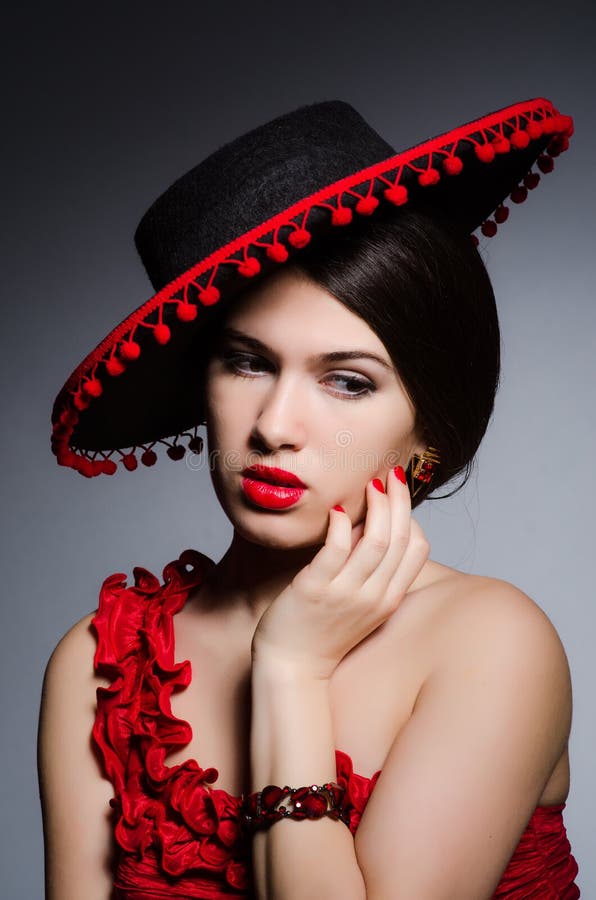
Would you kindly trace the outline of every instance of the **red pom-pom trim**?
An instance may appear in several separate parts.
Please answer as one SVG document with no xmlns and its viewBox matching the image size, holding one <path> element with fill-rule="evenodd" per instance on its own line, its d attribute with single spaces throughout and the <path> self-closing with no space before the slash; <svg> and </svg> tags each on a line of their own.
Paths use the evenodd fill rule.
<svg viewBox="0 0 596 900">
<path fill-rule="evenodd" d="M 176 314 L 178 319 L 183 322 L 191 322 L 197 317 L 197 307 L 193 304 L 184 301 L 178 303 L 176 309 Z"/>
<path fill-rule="evenodd" d="M 134 361 L 140 356 L 141 350 L 140 345 L 134 341 L 130 340 L 122 343 L 120 347 L 119 354 L 125 361 Z"/>
<path fill-rule="evenodd" d="M 527 132 L 520 129 L 517 129 L 511 134 L 510 139 L 511 146 L 515 149 L 525 149 L 529 145 L 530 141 L 530 136 Z"/>
<path fill-rule="evenodd" d="M 499 224 L 503 224 L 507 219 L 509 215 L 509 208 L 501 204 L 496 209 L 493 215 L 495 220 Z"/>
<path fill-rule="evenodd" d="M 261 267 L 259 261 L 254 257 L 248 257 L 239 265 L 238 270 L 241 275 L 245 277 L 255 277 L 260 271 Z"/>
<path fill-rule="evenodd" d="M 491 220 L 487 220 L 481 224 L 481 229 L 482 233 L 487 237 L 494 237 L 497 232 L 497 223 Z"/>
<path fill-rule="evenodd" d="M 458 157 L 454 156 L 452 157 L 448 157 L 444 159 L 442 164 L 443 168 L 448 175 L 456 175 L 460 174 L 463 169 L 463 161 Z"/>
<path fill-rule="evenodd" d="M 401 185 L 396 185 L 384 190 L 384 195 L 387 200 L 398 206 L 405 204 L 408 199 L 408 193 L 406 188 Z"/>
<path fill-rule="evenodd" d="M 126 367 L 120 359 L 116 356 L 112 356 L 106 363 L 106 370 L 110 376 L 114 376 L 115 377 L 123 373 L 126 369 Z"/>
<path fill-rule="evenodd" d="M 492 162 L 495 157 L 495 149 L 492 145 L 487 143 L 488 144 L 475 145 L 475 152 L 478 159 L 483 162 L 488 163 Z"/>
<path fill-rule="evenodd" d="M 204 444 L 203 438 L 199 436 L 194 436 L 189 442 L 188 447 L 191 452 L 198 454 L 202 452 Z"/>
<path fill-rule="evenodd" d="M 333 210 L 331 221 L 333 226 L 340 226 L 349 224 L 353 219 L 352 210 L 348 207 L 341 206 Z"/>
<path fill-rule="evenodd" d="M 146 466 L 153 466 L 157 461 L 157 454 L 153 450 L 149 449 L 144 452 L 141 457 L 141 463 Z"/>
<path fill-rule="evenodd" d="M 186 449 L 183 445 L 179 444 L 175 444 L 167 449 L 167 454 L 171 460 L 178 460 L 183 459 L 186 453 Z"/>
<path fill-rule="evenodd" d="M 533 120 L 528 123 L 527 128 L 527 132 L 532 140 L 537 140 L 542 136 L 543 132 L 543 127 L 541 123 L 537 120 Z"/>
<path fill-rule="evenodd" d="M 289 255 L 287 250 L 284 245 L 278 242 L 268 247 L 266 251 L 268 258 L 276 262 L 281 263 L 285 262 L 288 258 Z"/>
<path fill-rule="evenodd" d="M 205 288 L 200 288 L 198 292 L 199 299 L 202 304 L 206 306 L 213 305 L 219 301 L 220 297 L 220 292 L 214 285 L 210 285 Z"/>
<path fill-rule="evenodd" d="M 510 195 L 511 201 L 517 204 L 524 203 L 528 195 L 528 191 L 526 187 L 522 185 L 517 185 L 512 191 Z"/>
<path fill-rule="evenodd" d="M 307 245 L 311 238 L 310 232 L 303 228 L 299 228 L 288 235 L 288 242 L 293 246 L 297 248 L 301 248 Z"/>
<path fill-rule="evenodd" d="M 375 211 L 379 204 L 378 198 L 371 196 L 362 198 L 358 201 L 355 208 L 357 213 L 364 215 L 370 215 Z"/>
<path fill-rule="evenodd" d="M 551 172 L 554 168 L 554 161 L 552 157 L 546 155 L 542 155 L 537 158 L 536 163 L 538 167 L 542 173 L 547 174 Z"/>
<path fill-rule="evenodd" d="M 494 148 L 496 154 L 504 154 L 509 152 L 511 148 L 511 145 L 509 140 L 503 136 L 501 136 L 496 138 L 492 141 L 492 145 Z"/>
<path fill-rule="evenodd" d="M 129 471 L 133 471 L 137 469 L 138 465 L 138 461 L 133 451 L 132 452 L 123 456 L 121 461 L 125 468 Z"/>
<path fill-rule="evenodd" d="M 117 470 L 117 466 L 116 462 L 110 459 L 105 459 L 101 461 L 101 470 L 104 474 L 109 475 L 113 475 Z"/>
<path fill-rule="evenodd" d="M 534 172 L 530 172 L 524 177 L 523 181 L 524 185 L 528 190 L 532 190 L 536 188 L 540 181 L 540 175 Z"/>
<path fill-rule="evenodd" d="M 89 396 L 94 398 L 99 397 L 102 393 L 103 389 L 100 381 L 96 378 L 93 378 L 83 383 L 82 388 Z"/>
<path fill-rule="evenodd" d="M 85 396 L 81 391 L 77 391 L 73 396 L 73 402 L 76 408 L 80 411 L 84 411 L 89 407 L 90 403 L 90 398 Z"/>
<path fill-rule="evenodd" d="M 171 336 L 171 332 L 169 327 L 162 323 L 157 325 L 156 325 L 153 331 L 155 339 L 160 345 L 164 345 L 168 343 Z"/>
<path fill-rule="evenodd" d="M 440 181 L 440 175 L 439 171 L 433 168 L 429 168 L 428 170 L 422 173 L 418 177 L 418 181 L 420 185 L 424 187 L 434 185 Z"/>
</svg>

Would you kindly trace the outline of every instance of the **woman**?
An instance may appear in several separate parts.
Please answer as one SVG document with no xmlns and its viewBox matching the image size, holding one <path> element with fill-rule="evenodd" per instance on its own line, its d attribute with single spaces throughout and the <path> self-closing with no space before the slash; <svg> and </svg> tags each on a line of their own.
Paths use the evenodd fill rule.
<svg viewBox="0 0 596 900">
<path fill-rule="evenodd" d="M 531 597 L 501 579 L 463 573 L 429 559 L 429 544 L 411 512 L 433 490 L 469 471 L 492 411 L 499 374 L 499 329 L 491 283 L 470 234 L 477 226 L 489 237 L 507 217 L 506 197 L 519 204 L 538 181 L 568 144 L 572 122 L 543 99 L 513 105 L 398 154 L 345 102 L 319 103 L 288 113 L 221 148 L 172 185 L 143 216 L 135 240 L 157 293 L 108 335 L 71 375 L 55 402 L 53 446 L 58 461 L 88 477 L 128 469 L 156 462 L 155 444 L 164 443 L 171 458 L 205 463 L 197 425 L 206 423 L 209 469 L 218 499 L 233 526 L 232 543 L 218 563 L 191 549 L 165 567 L 162 580 L 135 566 L 133 587 L 117 572 L 102 585 L 98 609 L 75 624 L 52 653 L 44 681 L 39 746 L 48 898 L 107 897 L 410 898 L 577 898 L 576 869 L 561 816 L 569 788 L 570 677 L 565 652 L 552 624 Z"/>
</svg>

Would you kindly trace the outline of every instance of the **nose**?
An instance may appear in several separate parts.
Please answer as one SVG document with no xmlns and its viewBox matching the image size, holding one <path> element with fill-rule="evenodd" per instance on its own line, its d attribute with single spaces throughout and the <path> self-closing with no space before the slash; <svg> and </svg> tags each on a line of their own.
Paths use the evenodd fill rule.
<svg viewBox="0 0 596 900">
<path fill-rule="evenodd" d="M 260 442 L 270 447 L 285 447 L 296 448 L 302 445 L 305 439 L 304 418 L 302 412 L 304 399 L 299 389 L 298 376 L 293 377 L 289 375 L 285 377 L 281 376 L 273 383 L 262 402 L 253 429 L 253 437 Z"/>
</svg>

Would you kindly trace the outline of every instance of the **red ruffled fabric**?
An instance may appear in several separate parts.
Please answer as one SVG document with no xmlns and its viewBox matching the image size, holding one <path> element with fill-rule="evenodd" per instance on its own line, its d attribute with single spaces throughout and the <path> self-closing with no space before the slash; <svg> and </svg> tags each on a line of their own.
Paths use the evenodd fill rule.
<svg viewBox="0 0 596 900">
<path fill-rule="evenodd" d="M 187 687 L 192 677 L 190 661 L 174 662 L 173 617 L 183 606 L 191 590 L 199 585 L 212 560 L 191 548 L 163 568 L 163 583 L 142 566 L 133 568 L 134 586 L 127 586 L 126 575 L 116 572 L 102 583 L 97 611 L 92 621 L 98 640 L 94 661 L 95 671 L 111 680 L 109 688 L 97 687 L 97 711 L 92 735 L 115 793 L 110 801 L 118 853 L 114 881 L 114 900 L 185 898 L 254 898 L 250 843 L 242 837 L 240 826 L 240 798 L 210 786 L 219 778 L 216 768 L 204 769 L 193 759 L 170 767 L 165 762 L 166 754 L 189 743 L 193 734 L 188 722 L 173 717 L 169 699 L 176 686 Z M 561 806 L 537 807 L 493 896 L 499 900 L 576 900 L 581 894 L 574 881 L 578 868 L 566 836 Z M 351 756 L 336 749 L 337 780 L 346 790 L 345 801 L 351 834 L 355 833 L 370 795 L 380 775 L 380 770 L 369 779 L 354 772 Z"/>
</svg>

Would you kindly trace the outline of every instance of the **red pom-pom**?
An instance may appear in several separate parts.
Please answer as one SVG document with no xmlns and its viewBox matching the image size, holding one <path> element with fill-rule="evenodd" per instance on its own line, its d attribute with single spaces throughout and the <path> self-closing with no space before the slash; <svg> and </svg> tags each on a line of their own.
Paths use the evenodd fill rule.
<svg viewBox="0 0 596 900">
<path fill-rule="evenodd" d="M 167 455 L 173 460 L 178 460 L 182 459 L 186 455 L 186 451 L 185 447 L 181 444 L 176 444 L 167 448 Z"/>
<path fill-rule="evenodd" d="M 130 340 L 123 342 L 120 347 L 119 353 L 122 358 L 127 361 L 132 361 L 137 359 L 141 352 L 140 345 L 134 341 Z"/>
<path fill-rule="evenodd" d="M 85 392 L 91 397 L 99 397 L 102 393 L 103 389 L 100 381 L 96 378 L 93 378 L 83 383 L 82 387 Z"/>
<path fill-rule="evenodd" d="M 74 466 L 82 475 L 89 478 L 94 476 L 94 466 L 92 461 L 84 457 L 78 456 L 76 463 Z"/>
<path fill-rule="evenodd" d="M 288 241 L 294 248 L 302 248 L 308 244 L 311 238 L 310 232 L 303 228 L 298 228 L 290 233 L 288 237 Z"/>
<path fill-rule="evenodd" d="M 421 186 L 430 186 L 435 184 L 439 182 L 440 178 L 440 173 L 435 168 L 430 168 L 418 176 L 418 181 Z"/>
<path fill-rule="evenodd" d="M 268 247 L 266 251 L 267 256 L 272 260 L 279 263 L 283 263 L 287 260 L 289 255 L 287 250 L 284 245 L 278 242 Z"/>
<path fill-rule="evenodd" d="M 528 123 L 527 128 L 527 132 L 532 140 L 537 140 L 542 136 L 543 132 L 543 128 L 541 123 L 537 120 L 533 120 Z"/>
<path fill-rule="evenodd" d="M 574 129 L 574 125 L 573 120 L 571 116 L 563 115 L 559 115 L 559 131 L 569 137 L 573 136 Z"/>
<path fill-rule="evenodd" d="M 478 159 L 483 162 L 488 163 L 492 162 L 495 157 L 495 149 L 490 143 L 475 145 L 475 152 Z"/>
<path fill-rule="evenodd" d="M 553 117 L 548 117 L 543 120 L 543 134 L 549 135 L 556 131 L 557 127 L 556 116 L 551 116 Z"/>
<path fill-rule="evenodd" d="M 530 136 L 527 132 L 520 129 L 517 129 L 511 134 L 510 139 L 511 146 L 515 149 L 525 149 L 529 145 L 530 141 Z"/>
<path fill-rule="evenodd" d="M 203 438 L 199 436 L 195 436 L 189 441 L 188 446 L 189 450 L 194 453 L 199 454 L 202 452 L 204 444 Z"/>
<path fill-rule="evenodd" d="M 132 452 L 123 456 L 121 461 L 125 468 L 129 471 L 133 471 L 137 469 L 138 463 L 137 459 L 133 451 Z"/>
<path fill-rule="evenodd" d="M 481 230 L 484 235 L 489 238 L 494 237 L 497 232 L 497 223 L 491 220 L 487 220 L 481 224 Z"/>
<path fill-rule="evenodd" d="M 478 235 L 472 234 L 470 236 L 472 242 L 474 246 L 478 247 L 479 244 L 479 240 L 477 236 Z"/>
<path fill-rule="evenodd" d="M 331 221 L 333 226 L 340 226 L 349 224 L 353 219 L 352 211 L 349 207 L 341 206 L 333 210 Z"/>
<path fill-rule="evenodd" d="M 76 454 L 72 451 L 68 449 L 63 449 L 65 450 L 60 450 L 57 454 L 57 463 L 62 466 L 74 467 L 76 458 Z"/>
<path fill-rule="evenodd" d="M 540 179 L 540 174 L 533 172 L 531 172 L 526 174 L 523 180 L 524 186 L 529 190 L 533 190 L 538 186 Z"/>
<path fill-rule="evenodd" d="M 218 302 L 220 298 L 220 292 L 215 286 L 211 285 L 205 288 L 199 288 L 198 293 L 200 302 L 206 306 L 212 305 Z"/>
<path fill-rule="evenodd" d="M 154 336 L 156 340 L 160 345 L 164 345 L 168 343 L 171 336 L 171 332 L 169 327 L 162 323 L 155 326 L 153 332 Z"/>
<path fill-rule="evenodd" d="M 510 141 L 503 136 L 499 136 L 491 142 L 496 154 L 503 154 L 509 152 L 511 148 Z"/>
<path fill-rule="evenodd" d="M 256 276 L 260 271 L 260 262 L 254 257 L 248 257 L 239 265 L 238 270 L 241 275 L 248 278 Z"/>
<path fill-rule="evenodd" d="M 97 476 L 104 473 L 103 464 L 103 460 L 99 459 L 91 460 L 91 472 L 92 476 Z"/>
<path fill-rule="evenodd" d="M 357 203 L 355 208 L 358 214 L 369 215 L 375 211 L 379 204 L 379 202 L 377 198 L 373 196 L 369 196 L 360 199 Z"/>
<path fill-rule="evenodd" d="M 550 142 L 546 150 L 547 154 L 553 157 L 559 156 L 563 152 L 569 148 L 569 140 L 566 136 L 556 135 Z"/>
<path fill-rule="evenodd" d="M 197 315 L 197 308 L 196 306 L 185 301 L 182 301 L 177 304 L 176 313 L 178 319 L 183 322 L 189 322 L 194 320 Z"/>
<path fill-rule="evenodd" d="M 89 407 L 90 403 L 90 398 L 85 396 L 80 390 L 73 395 L 73 401 L 74 405 L 78 410 L 83 411 Z"/>
<path fill-rule="evenodd" d="M 495 209 L 494 216 L 495 221 L 499 224 L 503 224 L 507 219 L 509 215 L 509 208 L 501 204 Z"/>
<path fill-rule="evenodd" d="M 545 174 L 552 172 L 554 165 L 554 161 L 552 157 L 546 155 L 542 155 L 537 158 L 536 163 L 541 172 Z"/>
<path fill-rule="evenodd" d="M 117 466 L 116 462 L 111 459 L 105 459 L 101 461 L 101 465 L 103 473 L 109 475 L 113 475 L 117 470 Z"/>
<path fill-rule="evenodd" d="M 384 190 L 384 197 L 393 204 L 399 206 L 405 204 L 408 199 L 408 193 L 406 188 L 401 185 L 395 185 Z"/>
<path fill-rule="evenodd" d="M 106 370 L 110 376 L 116 377 L 124 372 L 126 368 L 121 359 L 120 360 L 117 356 L 113 356 L 106 362 L 105 366 Z"/>
<path fill-rule="evenodd" d="M 145 450 L 141 457 L 141 461 L 143 465 L 147 466 L 151 466 L 155 464 L 157 460 L 157 454 L 151 449 L 147 449 L 149 450 Z"/>
<path fill-rule="evenodd" d="M 460 174 L 463 169 L 463 161 L 458 157 L 454 156 L 452 157 L 448 157 L 444 159 L 442 164 L 445 171 L 448 175 L 455 175 Z"/>
<path fill-rule="evenodd" d="M 511 192 L 510 197 L 513 202 L 517 204 L 523 203 L 527 199 L 528 191 L 526 187 L 522 185 L 517 185 Z"/>
</svg>

